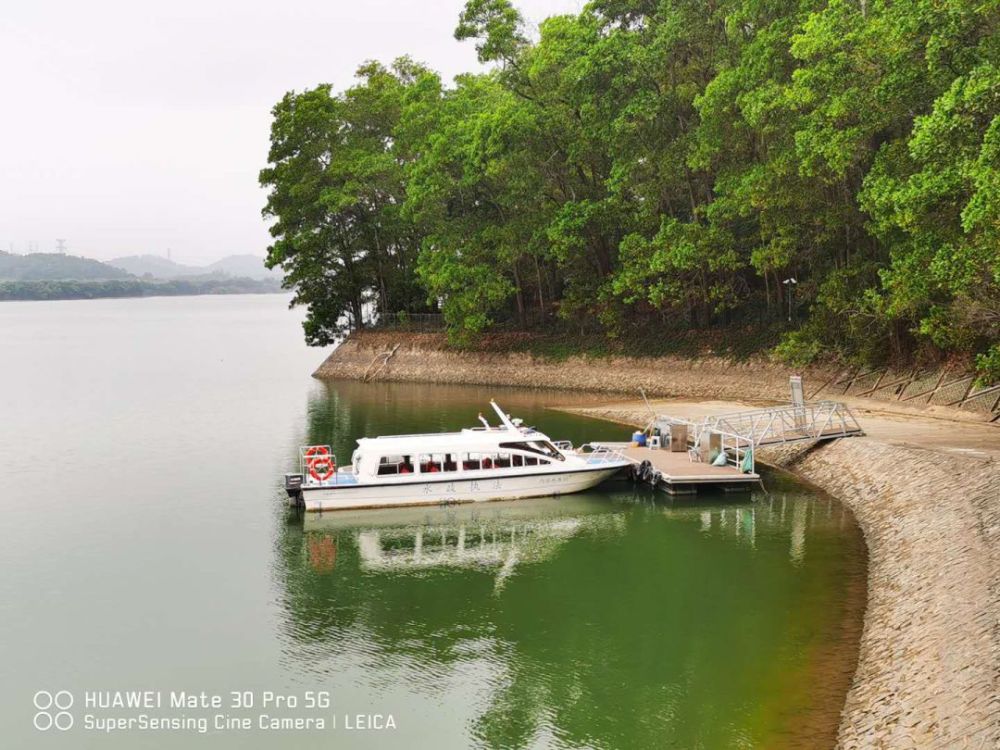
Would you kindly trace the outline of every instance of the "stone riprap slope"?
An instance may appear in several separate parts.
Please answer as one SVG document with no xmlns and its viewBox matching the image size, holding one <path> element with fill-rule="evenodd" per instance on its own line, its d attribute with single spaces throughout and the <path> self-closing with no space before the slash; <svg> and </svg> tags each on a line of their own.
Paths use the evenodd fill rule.
<svg viewBox="0 0 1000 750">
<path fill-rule="evenodd" d="M 861 439 L 845 439 L 807 451 L 790 449 L 766 451 L 763 458 L 788 469 L 841 499 L 851 507 L 863 529 L 869 549 L 869 594 L 858 668 L 842 717 L 840 740 L 841 747 L 932 748 L 1000 748 L 1000 623 L 1000 475 L 996 463 Z"/>
</svg>

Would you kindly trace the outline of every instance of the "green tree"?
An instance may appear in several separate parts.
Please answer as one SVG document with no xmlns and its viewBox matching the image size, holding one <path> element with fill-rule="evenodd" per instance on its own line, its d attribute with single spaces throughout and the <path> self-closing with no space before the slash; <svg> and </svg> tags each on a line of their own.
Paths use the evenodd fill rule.
<svg viewBox="0 0 1000 750">
<path fill-rule="evenodd" d="M 285 272 L 285 286 L 295 290 L 293 304 L 307 305 L 306 336 L 310 344 L 326 345 L 347 331 L 380 314 L 424 309 L 426 295 L 416 282 L 414 268 L 421 238 L 400 213 L 405 197 L 404 167 L 412 155 L 410 144 L 397 133 L 404 108 L 414 105 L 409 96 L 428 93 L 427 79 L 437 77 L 403 57 L 388 68 L 369 62 L 357 70 L 360 83 L 335 96 L 328 84 L 300 93 L 289 93 L 274 107 L 268 167 L 260 172 L 260 183 L 270 189 L 264 215 L 275 220 L 270 231 L 275 240 L 268 250 L 268 267 L 281 266 Z"/>
<path fill-rule="evenodd" d="M 270 164 L 260 178 L 271 190 L 266 214 L 276 219 L 269 263 L 282 266 L 298 303 L 308 304 L 307 337 L 322 344 L 374 314 L 440 306 L 454 341 L 465 342 L 502 321 L 617 337 L 636 332 L 655 337 L 754 322 L 786 336 L 777 353 L 800 362 L 823 356 L 865 362 L 977 356 L 984 378 L 1000 377 L 1000 261 L 998 257 L 1000 2 L 996 0 L 714 0 L 594 0 L 579 13 L 548 18 L 533 36 L 509 0 L 467 0 L 454 35 L 473 42 L 488 73 L 458 76 L 452 87 L 405 57 L 387 69 L 372 62 L 360 68 L 358 84 L 337 95 L 327 86 L 287 96 L 275 108 Z M 794 276 L 799 312 L 790 323 L 784 281 Z"/>
</svg>

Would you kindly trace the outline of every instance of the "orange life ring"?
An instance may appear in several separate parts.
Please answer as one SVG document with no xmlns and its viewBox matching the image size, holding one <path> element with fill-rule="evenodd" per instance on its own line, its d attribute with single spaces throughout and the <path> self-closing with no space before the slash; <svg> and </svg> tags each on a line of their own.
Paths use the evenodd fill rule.
<svg viewBox="0 0 1000 750">
<path fill-rule="evenodd" d="M 336 472 L 336 466 L 334 461 L 328 450 L 325 446 L 311 446 L 304 454 L 305 461 L 311 476 L 318 481 L 324 481 L 330 478 Z"/>
<path fill-rule="evenodd" d="M 307 449 L 304 454 L 306 459 L 309 459 L 315 456 L 329 455 L 329 451 L 327 447 L 320 445 L 312 446 Z"/>
</svg>

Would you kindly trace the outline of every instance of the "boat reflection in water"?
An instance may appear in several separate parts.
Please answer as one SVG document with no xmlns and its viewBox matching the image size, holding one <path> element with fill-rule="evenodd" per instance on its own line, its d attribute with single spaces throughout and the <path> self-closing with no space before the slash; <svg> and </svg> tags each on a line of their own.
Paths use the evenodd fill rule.
<svg viewBox="0 0 1000 750">
<path fill-rule="evenodd" d="M 370 510 L 358 519 L 343 519 L 344 512 L 322 515 L 306 514 L 303 521 L 311 562 L 318 557 L 315 551 L 322 546 L 336 545 L 331 534 L 337 530 L 349 528 L 356 548 L 360 570 L 372 573 L 407 573 L 442 567 L 496 569 L 495 587 L 499 589 L 519 564 L 533 564 L 551 557 L 565 542 L 582 533 L 623 531 L 625 518 L 622 513 L 609 513 L 606 501 L 585 495 L 490 504 L 489 508 L 462 506 L 453 509 L 388 511 L 376 518 Z M 364 520 L 365 526 L 352 528 L 359 520 Z"/>
<path fill-rule="evenodd" d="M 285 668 L 307 689 L 329 689 L 345 711 L 392 711 L 399 731 L 369 740 L 372 747 L 813 747 L 834 745 L 837 719 L 854 667 L 865 593 L 863 542 L 855 524 L 838 503 L 774 480 L 771 495 L 734 502 L 731 496 L 672 503 L 662 495 L 620 483 L 575 496 L 456 506 L 290 515 L 279 537 L 276 575 L 282 587 Z"/>
</svg>

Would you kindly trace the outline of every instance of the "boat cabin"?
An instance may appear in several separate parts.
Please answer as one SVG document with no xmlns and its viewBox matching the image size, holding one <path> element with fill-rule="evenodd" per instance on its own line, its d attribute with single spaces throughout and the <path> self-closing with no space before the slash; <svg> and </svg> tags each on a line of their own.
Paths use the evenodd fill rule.
<svg viewBox="0 0 1000 750">
<path fill-rule="evenodd" d="M 353 471 L 359 478 L 385 476 L 480 472 L 489 472 L 494 470 L 546 465 L 565 461 L 565 456 L 546 436 L 533 431 L 527 435 L 483 435 L 483 430 L 471 429 L 460 433 L 417 435 L 361 439 L 352 458 Z"/>
</svg>

